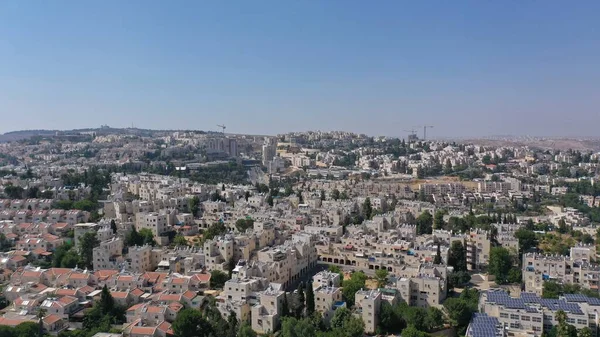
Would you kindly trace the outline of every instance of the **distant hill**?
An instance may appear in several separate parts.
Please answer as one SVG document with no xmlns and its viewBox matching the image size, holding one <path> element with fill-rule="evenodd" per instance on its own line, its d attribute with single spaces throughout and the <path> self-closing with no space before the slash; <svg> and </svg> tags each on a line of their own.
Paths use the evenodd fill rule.
<svg viewBox="0 0 600 337">
<path fill-rule="evenodd" d="M 156 130 L 132 128 L 117 128 L 103 127 L 101 128 L 90 128 L 67 130 L 29 130 L 13 131 L 2 134 L 0 134 L 0 143 L 5 142 L 9 142 L 22 140 L 37 136 L 73 135 L 76 134 L 94 132 L 98 135 L 113 134 L 126 134 L 144 136 L 150 136 L 158 133 L 173 132 L 178 131 L 191 132 L 191 131 L 210 134 L 214 133 L 217 134 L 218 132 L 195 130 Z"/>
<path fill-rule="evenodd" d="M 14 131 L 5 133 L 0 135 L 0 142 L 7 142 L 16 141 L 20 140 L 27 139 L 34 136 L 48 136 L 55 135 L 57 131 L 49 130 L 24 130 L 20 131 Z"/>
</svg>

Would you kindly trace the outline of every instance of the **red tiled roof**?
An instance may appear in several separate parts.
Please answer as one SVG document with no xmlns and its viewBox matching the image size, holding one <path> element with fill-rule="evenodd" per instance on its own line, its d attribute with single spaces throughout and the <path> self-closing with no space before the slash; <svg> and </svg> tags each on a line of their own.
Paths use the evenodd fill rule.
<svg viewBox="0 0 600 337">
<path fill-rule="evenodd" d="M 52 324 L 57 322 L 63 319 L 60 316 L 52 314 L 50 314 L 43 319 L 44 323 L 48 324 Z"/>
<path fill-rule="evenodd" d="M 143 335 L 148 335 L 153 336 L 156 329 L 156 327 L 143 327 L 135 326 L 131 328 L 130 334 Z"/>
<path fill-rule="evenodd" d="M 212 274 L 201 273 L 199 274 L 197 274 L 193 275 L 193 278 L 195 278 L 202 283 L 207 283 L 210 281 L 211 275 Z"/>
<path fill-rule="evenodd" d="M 144 294 L 145 292 L 142 290 L 138 288 L 137 288 L 131 291 L 132 296 L 133 295 L 136 296 L 140 296 Z"/>
<path fill-rule="evenodd" d="M 113 297 L 114 298 L 124 299 L 127 298 L 128 294 L 128 292 L 114 291 L 110 293 Z"/>
</svg>

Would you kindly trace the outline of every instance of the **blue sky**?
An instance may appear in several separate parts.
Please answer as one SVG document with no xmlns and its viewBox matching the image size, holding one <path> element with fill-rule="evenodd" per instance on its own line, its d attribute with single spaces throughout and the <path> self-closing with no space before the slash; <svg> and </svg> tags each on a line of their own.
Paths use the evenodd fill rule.
<svg viewBox="0 0 600 337">
<path fill-rule="evenodd" d="M 433 124 L 432 136 L 540 135 L 553 136 L 596 136 L 600 120 L 600 1 L 353 1 L 349 0 L 257 1 L 18 1 L 0 1 L 0 132 L 25 129 L 65 129 L 101 126 L 126 127 L 217 130 L 216 124 L 226 123 L 228 131 L 267 134 L 307 130 L 346 130 L 378 135 L 405 136 L 404 130 L 423 124 Z"/>
</svg>

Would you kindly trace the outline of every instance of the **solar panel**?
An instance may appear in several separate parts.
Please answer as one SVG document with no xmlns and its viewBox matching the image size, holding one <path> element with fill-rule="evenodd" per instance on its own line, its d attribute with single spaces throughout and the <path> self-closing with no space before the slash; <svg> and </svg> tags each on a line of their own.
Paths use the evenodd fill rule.
<svg viewBox="0 0 600 337">
<path fill-rule="evenodd" d="M 590 305 L 596 306 L 600 306 L 600 300 L 599 298 L 589 297 L 588 296 L 587 301 Z"/>
<path fill-rule="evenodd" d="M 481 313 L 475 313 L 473 316 L 472 321 L 469 327 L 468 335 L 472 337 L 495 337 L 499 335 L 499 323 L 498 319 L 494 317 L 490 317 L 485 314 Z"/>
</svg>

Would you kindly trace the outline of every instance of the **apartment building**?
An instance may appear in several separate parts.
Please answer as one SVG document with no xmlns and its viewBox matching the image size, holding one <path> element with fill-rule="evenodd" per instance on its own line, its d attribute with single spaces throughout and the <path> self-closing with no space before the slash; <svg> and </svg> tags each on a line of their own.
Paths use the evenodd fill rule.
<svg viewBox="0 0 600 337">
<path fill-rule="evenodd" d="M 340 287 L 324 286 L 320 286 L 314 290 L 315 300 L 315 310 L 321 314 L 325 322 L 328 323 L 333 317 L 335 310 L 342 307 L 346 307 L 345 303 L 342 299 L 342 291 Z"/>
<path fill-rule="evenodd" d="M 154 212 L 150 213 L 136 213 L 136 230 L 139 231 L 142 229 L 147 229 L 151 230 L 155 237 L 161 236 L 168 231 L 168 214 L 161 214 Z"/>
<path fill-rule="evenodd" d="M 78 223 L 73 226 L 74 230 L 74 239 L 75 247 L 79 247 L 80 245 L 80 241 L 83 236 L 84 235 L 91 232 L 96 233 L 100 226 L 98 224 L 94 223 Z"/>
<path fill-rule="evenodd" d="M 482 270 L 489 263 L 490 252 L 492 247 L 491 242 L 491 232 L 479 229 L 474 229 L 466 237 L 464 242 L 467 252 L 467 267 L 471 270 Z"/>
<path fill-rule="evenodd" d="M 359 290 L 355 295 L 355 303 L 356 311 L 363 321 L 365 325 L 365 332 L 370 334 L 375 333 L 377 326 L 379 322 L 378 318 L 381 305 L 382 297 L 382 293 L 377 290 Z"/>
<path fill-rule="evenodd" d="M 225 271 L 227 267 L 227 262 L 234 257 L 234 237 L 228 233 L 227 235 L 215 238 L 215 239 L 206 241 L 204 244 L 204 251 L 206 267 L 209 270 L 218 270 Z"/>
<path fill-rule="evenodd" d="M 279 327 L 280 323 L 281 311 L 283 307 L 283 303 L 286 293 L 282 291 L 279 284 L 270 284 L 265 290 L 258 293 L 258 297 L 259 303 L 252 306 L 251 313 L 251 326 L 254 331 L 259 334 L 267 334 L 276 331 Z"/>
<path fill-rule="evenodd" d="M 440 194 L 444 195 L 448 194 L 453 195 L 459 195 L 465 192 L 466 188 L 464 184 L 460 183 L 449 183 L 445 184 L 419 184 L 419 192 L 426 194 L 424 195 Z"/>
<path fill-rule="evenodd" d="M 505 337 L 506 334 L 503 326 L 496 317 L 491 317 L 484 313 L 475 313 L 467 329 L 466 334 L 467 337 Z"/>
<path fill-rule="evenodd" d="M 478 182 L 478 192 L 481 193 L 498 193 L 503 195 L 507 195 L 512 188 L 512 184 L 509 182 L 503 182 L 485 181 L 482 181 Z"/>
<path fill-rule="evenodd" d="M 523 279 L 525 286 L 525 291 L 534 293 L 541 296 L 543 289 L 543 283 L 547 280 L 555 280 L 562 283 L 572 283 L 577 284 L 587 289 L 598 291 L 600 283 L 600 268 L 597 264 L 591 263 L 586 259 L 572 258 L 569 256 L 547 255 L 532 253 L 523 254 Z M 586 247 L 573 247 L 573 255 L 585 256 L 589 256 L 589 252 L 584 254 Z"/>
<path fill-rule="evenodd" d="M 600 299 L 592 298 L 579 294 L 568 294 L 558 299 L 544 299 L 533 293 L 523 292 L 518 298 L 512 297 L 503 290 L 493 289 L 481 293 L 479 305 L 481 312 L 498 319 L 499 323 L 508 331 L 525 332 L 539 337 L 545 332 L 549 332 L 553 327 L 558 325 L 555 312 L 562 310 L 567 314 L 567 322 L 579 330 L 585 327 L 589 327 L 595 332 L 598 328 L 600 304 Z"/>
<path fill-rule="evenodd" d="M 339 273 L 331 272 L 327 270 L 319 272 L 313 276 L 312 285 L 313 283 L 313 288 L 324 287 L 337 287 L 341 286 L 341 277 Z"/>
<path fill-rule="evenodd" d="M 122 257 L 123 246 L 123 242 L 121 238 L 117 237 L 113 237 L 113 238 L 109 240 L 101 241 L 98 247 L 93 248 L 93 264 L 94 270 L 112 269 L 121 270 L 123 266 L 122 265 L 124 261 Z"/>
<path fill-rule="evenodd" d="M 235 312 L 238 319 L 242 322 L 251 322 L 251 306 L 260 303 L 260 296 L 258 293 L 268 288 L 269 284 L 268 280 L 261 278 L 240 278 L 236 277 L 226 282 L 222 293 L 217 298 L 217 307 L 223 316 L 227 317 L 231 311 Z M 259 315 L 273 315 L 272 309 L 276 304 L 265 306 L 268 297 L 270 299 L 269 295 L 266 294 L 264 308 L 259 311 Z M 255 323 L 263 328 L 263 324 Z M 272 295 L 280 299 L 279 295 Z M 283 296 L 280 300 L 283 301 Z"/>
<path fill-rule="evenodd" d="M 125 259 L 125 266 L 127 270 L 133 272 L 144 273 L 143 272 L 155 270 L 157 266 L 152 264 L 151 257 L 152 246 L 148 245 L 138 246 L 129 247 L 128 250 L 127 256 Z"/>
</svg>

